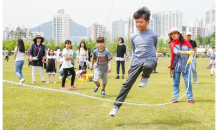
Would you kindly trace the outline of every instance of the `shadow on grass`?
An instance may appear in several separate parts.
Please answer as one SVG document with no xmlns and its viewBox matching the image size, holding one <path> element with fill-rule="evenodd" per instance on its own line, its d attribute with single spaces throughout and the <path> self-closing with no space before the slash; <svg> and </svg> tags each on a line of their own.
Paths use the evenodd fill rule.
<svg viewBox="0 0 218 130">
<path fill-rule="evenodd" d="M 200 123 L 200 122 L 192 120 L 187 120 L 181 119 L 183 120 L 178 120 L 172 119 L 174 120 L 157 120 L 149 122 L 139 123 L 141 122 L 131 123 L 122 123 L 116 124 L 117 127 L 130 126 L 141 126 L 156 125 L 167 125 L 174 126 L 176 127 L 181 126 L 185 124 L 194 123 Z"/>
</svg>

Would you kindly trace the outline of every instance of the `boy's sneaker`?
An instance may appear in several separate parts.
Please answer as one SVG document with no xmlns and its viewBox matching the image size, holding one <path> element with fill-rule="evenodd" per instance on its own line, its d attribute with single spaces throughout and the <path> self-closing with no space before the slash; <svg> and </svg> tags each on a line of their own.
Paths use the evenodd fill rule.
<svg viewBox="0 0 218 130">
<path fill-rule="evenodd" d="M 62 76 L 59 76 L 59 79 L 62 79 Z"/>
<path fill-rule="evenodd" d="M 25 82 L 25 79 L 21 78 L 23 79 L 21 79 L 22 83 Z"/>
<path fill-rule="evenodd" d="M 175 100 L 172 100 L 172 103 L 177 103 L 179 101 Z"/>
<path fill-rule="evenodd" d="M 46 81 L 42 81 L 42 83 L 46 83 Z"/>
<path fill-rule="evenodd" d="M 119 79 L 119 76 L 118 76 L 114 79 Z"/>
<path fill-rule="evenodd" d="M 93 90 L 94 94 L 95 93 L 97 92 L 99 87 L 100 87 L 100 83 L 98 86 L 97 84 Z"/>
<path fill-rule="evenodd" d="M 143 75 L 139 84 L 139 87 L 146 87 L 149 81 L 149 78 L 144 78 Z"/>
<path fill-rule="evenodd" d="M 199 84 L 196 80 L 195 84 Z"/>
<path fill-rule="evenodd" d="M 108 114 L 111 116 L 115 117 L 117 114 L 119 108 L 117 106 L 113 106 L 113 107 L 110 113 Z"/>
<path fill-rule="evenodd" d="M 76 86 L 72 85 L 69 87 L 72 89 L 78 89 Z"/>
<path fill-rule="evenodd" d="M 101 96 L 105 96 L 105 90 L 102 89 L 101 92 Z"/>
<path fill-rule="evenodd" d="M 70 90 L 64 87 L 59 88 L 62 90 Z"/>
</svg>

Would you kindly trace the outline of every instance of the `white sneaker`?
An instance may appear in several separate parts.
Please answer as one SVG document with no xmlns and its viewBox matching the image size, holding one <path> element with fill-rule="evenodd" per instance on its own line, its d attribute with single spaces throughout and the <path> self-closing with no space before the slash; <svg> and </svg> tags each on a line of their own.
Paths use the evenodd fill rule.
<svg viewBox="0 0 218 130">
<path fill-rule="evenodd" d="M 59 79 L 62 79 L 62 76 L 59 76 Z"/>
<path fill-rule="evenodd" d="M 23 84 L 22 79 L 21 79 L 19 83 L 19 84 Z"/>
<path fill-rule="evenodd" d="M 110 113 L 109 114 L 110 116 L 114 116 L 114 118 L 117 114 L 119 108 L 117 106 L 113 106 L 113 107 Z"/>
<path fill-rule="evenodd" d="M 25 82 L 25 79 L 21 78 L 23 79 L 21 79 L 22 83 Z"/>
<path fill-rule="evenodd" d="M 56 83 L 56 81 L 53 82 Z"/>
<path fill-rule="evenodd" d="M 139 87 L 146 87 L 149 81 L 149 78 L 146 78 L 142 77 L 140 83 L 139 82 Z"/>
<path fill-rule="evenodd" d="M 199 84 L 196 80 L 195 84 Z"/>
</svg>

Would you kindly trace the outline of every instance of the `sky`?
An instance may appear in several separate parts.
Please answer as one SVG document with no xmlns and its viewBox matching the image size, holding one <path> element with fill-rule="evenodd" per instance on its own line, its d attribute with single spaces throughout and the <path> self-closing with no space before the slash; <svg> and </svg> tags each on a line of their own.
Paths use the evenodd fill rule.
<svg viewBox="0 0 218 130">
<path fill-rule="evenodd" d="M 182 20 L 184 26 L 189 26 L 191 20 L 204 18 L 204 10 L 211 7 L 215 7 L 215 0 L 179 0 L 181 1 L 175 0 L 3 0 L 3 27 L 9 26 L 15 27 L 23 25 L 27 28 L 33 28 L 46 22 L 52 21 L 53 15 L 57 14 L 57 10 L 64 9 L 66 14 L 70 15 L 71 19 L 77 23 L 85 27 L 89 27 L 96 22 L 105 26 L 107 26 L 107 30 L 112 30 L 112 22 L 121 19 L 125 21 L 130 17 L 132 17 L 133 13 L 140 7 L 145 6 L 152 12 L 163 12 L 174 11 L 178 10 L 183 13 L 183 22 Z M 111 16 L 109 16 L 111 10 Z"/>
</svg>

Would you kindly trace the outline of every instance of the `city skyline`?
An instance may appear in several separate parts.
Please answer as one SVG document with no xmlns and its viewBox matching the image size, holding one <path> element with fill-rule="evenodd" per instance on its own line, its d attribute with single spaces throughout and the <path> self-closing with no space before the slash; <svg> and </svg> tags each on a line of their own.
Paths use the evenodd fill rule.
<svg viewBox="0 0 218 130">
<path fill-rule="evenodd" d="M 108 0 L 102 1 L 98 0 L 90 1 L 83 0 L 74 2 L 67 1 L 69 0 L 64 1 L 65 3 L 58 1 L 54 1 L 51 7 L 49 5 L 49 10 L 45 10 L 42 8 L 50 4 L 48 1 L 43 1 L 44 4 L 39 4 L 42 5 L 41 9 L 33 8 L 27 5 L 40 3 L 41 0 L 35 1 L 25 1 L 25 4 L 21 4 L 23 2 L 19 2 L 12 0 L 3 0 L 3 27 L 11 25 L 12 27 L 16 27 L 18 25 L 23 25 L 28 28 L 33 28 L 39 25 L 52 20 L 53 15 L 56 14 L 57 10 L 64 9 L 66 14 L 70 15 L 73 20 L 77 23 L 87 28 L 88 27 L 92 26 L 92 24 L 96 22 L 105 26 L 107 22 L 113 1 Z M 183 13 L 183 26 L 189 26 L 190 21 L 194 19 L 200 19 L 204 17 L 204 10 L 208 8 L 213 7 L 215 3 L 215 0 L 207 0 L 209 1 L 202 0 L 200 5 L 196 4 L 200 1 L 194 0 L 191 1 L 185 0 L 177 6 L 173 5 L 172 1 L 168 0 L 163 1 L 157 0 L 150 2 L 146 3 L 146 1 L 139 0 L 138 2 L 130 1 L 119 0 L 114 2 L 111 13 L 111 16 L 108 21 L 107 30 L 112 30 L 112 22 L 117 20 L 122 19 L 126 21 L 137 9 L 143 6 L 142 2 L 143 4 L 151 10 L 151 12 L 161 12 L 174 11 L 178 10 Z M 12 7 L 19 7 L 20 4 L 23 8 L 13 11 Z M 183 4 L 185 7 L 184 9 L 182 8 Z M 159 4 L 155 6 L 158 1 Z M 71 2 L 73 4 L 67 4 Z M 16 18 L 18 20 L 12 20 Z M 28 23 L 27 21 L 28 18 Z"/>
</svg>

